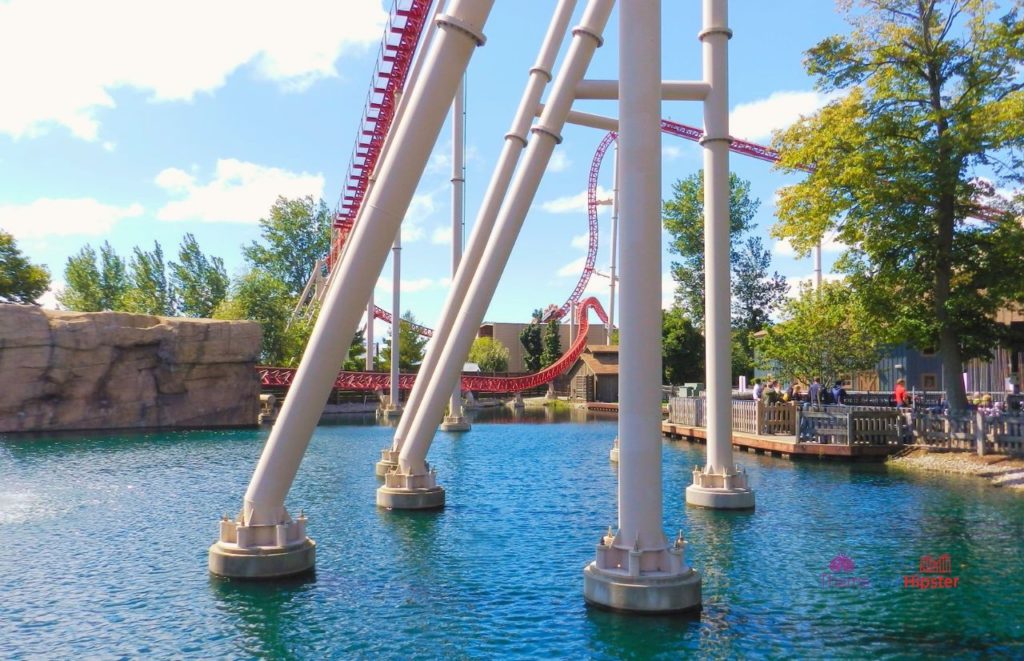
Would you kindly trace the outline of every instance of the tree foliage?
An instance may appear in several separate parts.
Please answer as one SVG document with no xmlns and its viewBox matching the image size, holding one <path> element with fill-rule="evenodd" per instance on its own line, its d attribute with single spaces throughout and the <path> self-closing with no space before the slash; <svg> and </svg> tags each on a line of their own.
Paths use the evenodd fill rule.
<svg viewBox="0 0 1024 661">
<path fill-rule="evenodd" d="M 562 351 L 560 340 L 560 323 L 559 319 L 552 317 L 545 325 L 543 333 L 543 348 L 541 358 L 541 367 L 545 368 L 557 361 L 561 357 Z"/>
<path fill-rule="evenodd" d="M 50 277 L 49 271 L 43 266 L 32 264 L 17 246 L 13 235 L 0 230 L 0 302 L 17 303 L 33 303 L 49 287 Z"/>
<path fill-rule="evenodd" d="M 734 329 L 749 333 L 759 331 L 771 323 L 771 315 L 785 301 L 789 286 L 784 277 L 777 272 L 768 275 L 771 263 L 771 252 L 764 246 L 760 237 L 750 236 L 737 249 L 733 266 L 732 285 L 732 325 Z"/>
<path fill-rule="evenodd" d="M 663 382 L 669 384 L 680 384 L 688 382 L 700 382 L 704 380 L 705 366 L 704 354 L 705 348 L 703 336 L 685 312 L 677 305 L 662 312 L 662 344 Z"/>
<path fill-rule="evenodd" d="M 64 272 L 65 288 L 55 296 L 59 303 L 70 310 L 88 312 L 100 311 L 113 308 L 104 308 L 103 295 L 100 286 L 100 276 L 96 261 L 96 252 L 88 243 L 75 254 L 69 257 L 66 263 Z"/>
<path fill-rule="evenodd" d="M 406 311 L 401 317 L 399 328 L 399 370 L 405 372 L 417 372 L 424 357 L 427 338 L 420 335 L 410 325 L 418 323 L 411 311 Z M 379 359 L 381 369 L 390 370 L 391 362 L 391 333 L 389 329 L 389 337 L 383 340 L 383 346 L 380 352 Z"/>
<path fill-rule="evenodd" d="M 533 311 L 533 317 L 530 324 L 521 331 L 519 337 L 520 342 L 524 350 L 523 359 L 525 367 L 529 372 L 535 372 L 541 369 L 543 350 L 542 331 L 540 321 L 542 317 L 542 312 L 539 308 Z"/>
<path fill-rule="evenodd" d="M 814 377 L 822 377 L 824 383 L 830 383 L 837 378 L 874 367 L 880 356 L 881 337 L 879 325 L 862 300 L 843 284 L 825 282 L 817 292 L 808 285 L 802 286 L 798 298 L 788 301 L 782 313 L 783 320 L 769 328 L 758 344 L 761 367 L 786 380 L 798 380 L 809 384 Z"/>
<path fill-rule="evenodd" d="M 123 298 L 124 309 L 129 312 L 157 315 L 174 315 L 175 308 L 171 290 L 168 281 L 162 248 L 158 242 L 154 242 L 154 251 L 145 251 L 137 246 L 133 248 L 133 254 L 129 262 L 128 271 L 129 287 Z"/>
<path fill-rule="evenodd" d="M 1020 185 L 1024 171 L 1024 33 L 1020 1 L 994 21 L 990 16 L 994 4 L 977 0 L 860 0 L 857 11 L 846 2 L 852 33 L 826 38 L 807 53 L 806 66 L 823 92 L 845 94 L 816 113 L 796 123 L 774 140 L 786 170 L 815 166 L 801 182 L 781 190 L 775 234 L 804 254 L 829 231 L 849 248 L 837 265 L 871 311 L 886 314 L 892 342 L 905 341 L 917 347 L 939 347 L 949 402 L 956 410 L 967 405 L 960 375 L 964 359 L 985 355 L 1009 330 L 993 321 L 993 313 L 1008 302 L 1024 300 L 1024 227 L 1007 217 L 991 225 L 967 220 L 992 187 L 980 175 L 999 185 Z"/>
<path fill-rule="evenodd" d="M 218 319 L 246 319 L 260 322 L 262 329 L 262 339 L 260 360 L 263 364 L 276 365 L 296 364 L 305 343 L 300 339 L 304 330 L 301 326 L 288 335 L 284 329 L 292 309 L 292 300 L 284 284 L 265 271 L 257 269 L 252 269 L 239 278 L 232 286 L 230 296 L 219 304 L 212 316 Z M 301 342 L 302 347 L 296 347 Z"/>
<path fill-rule="evenodd" d="M 489 337 L 478 337 L 474 341 L 469 353 L 469 361 L 477 364 L 483 372 L 508 372 L 509 350 L 499 341 Z"/>
<path fill-rule="evenodd" d="M 209 317 L 225 297 L 229 286 L 229 281 L 222 258 L 216 257 L 207 257 L 200 248 L 195 238 L 190 232 L 184 236 L 178 253 L 179 261 L 170 263 L 171 282 L 177 307 L 181 314 L 192 317 Z"/>
<path fill-rule="evenodd" d="M 672 237 L 670 250 L 679 256 L 680 261 L 671 263 L 672 278 L 677 282 L 676 297 L 692 321 L 703 328 L 705 313 L 704 207 L 704 171 L 700 171 L 673 184 L 674 197 L 663 204 L 663 225 Z M 735 262 L 740 239 L 748 231 L 760 205 L 760 201 L 750 196 L 750 183 L 730 172 L 730 213 L 731 261 Z"/>
<path fill-rule="evenodd" d="M 281 281 L 290 295 L 295 296 L 301 293 L 317 260 L 324 258 L 330 250 L 332 214 L 324 201 L 315 202 L 311 196 L 294 199 L 279 197 L 270 210 L 269 217 L 260 220 L 261 242 L 254 242 L 243 248 L 243 254 L 248 263 L 255 268 L 263 269 Z"/>
</svg>

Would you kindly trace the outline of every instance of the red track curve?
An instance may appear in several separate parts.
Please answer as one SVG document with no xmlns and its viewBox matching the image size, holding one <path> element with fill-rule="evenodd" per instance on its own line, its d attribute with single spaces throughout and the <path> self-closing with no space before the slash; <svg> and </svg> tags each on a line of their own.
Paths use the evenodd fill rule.
<svg viewBox="0 0 1024 661">
<path fill-rule="evenodd" d="M 587 312 L 593 309 L 603 323 L 607 323 L 607 316 L 599 301 L 592 296 L 580 302 L 579 326 L 576 337 L 569 350 L 550 366 L 536 373 L 513 377 L 475 376 L 462 375 L 461 382 L 461 391 L 500 393 L 519 392 L 546 384 L 565 372 L 574 364 L 585 349 L 589 325 Z M 356 372 L 340 371 L 333 386 L 341 390 L 386 390 L 390 388 L 390 374 L 377 372 Z M 297 369 L 261 366 L 257 368 L 263 386 L 290 387 Z M 399 389 L 410 390 L 417 379 L 415 374 L 402 374 L 399 378 Z"/>
</svg>

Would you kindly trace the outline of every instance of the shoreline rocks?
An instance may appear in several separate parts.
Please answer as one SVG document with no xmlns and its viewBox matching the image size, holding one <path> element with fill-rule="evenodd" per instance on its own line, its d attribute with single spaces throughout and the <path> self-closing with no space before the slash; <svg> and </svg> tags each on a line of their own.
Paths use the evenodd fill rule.
<svg viewBox="0 0 1024 661">
<path fill-rule="evenodd" d="M 254 426 L 259 412 L 259 381 L 255 368 L 260 348 L 260 327 L 256 322 L 174 318 L 114 312 L 83 313 L 47 310 L 33 306 L 2 304 L 0 308 L 0 377 L 7 386 L 0 389 L 0 432 L 22 433 L 72 430 Z"/>
<path fill-rule="evenodd" d="M 977 476 L 988 480 L 992 486 L 1008 488 L 1024 495 L 1024 459 L 1003 455 L 988 455 L 981 457 L 971 452 L 930 452 L 925 449 L 914 449 L 906 454 L 890 457 L 886 465 L 912 470 L 920 470 Z"/>
</svg>

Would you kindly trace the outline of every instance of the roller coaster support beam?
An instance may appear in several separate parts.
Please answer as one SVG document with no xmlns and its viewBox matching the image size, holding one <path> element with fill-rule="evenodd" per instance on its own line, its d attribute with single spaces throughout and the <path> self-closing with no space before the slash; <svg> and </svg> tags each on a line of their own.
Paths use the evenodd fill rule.
<svg viewBox="0 0 1024 661">
<path fill-rule="evenodd" d="M 374 313 L 375 307 L 373 293 L 371 292 L 367 306 L 366 315 L 366 329 L 365 334 L 366 350 L 365 367 L 366 371 L 372 371 L 375 369 L 374 360 L 374 327 L 375 317 Z"/>
<path fill-rule="evenodd" d="M 661 85 L 661 100 L 670 100 L 703 101 L 709 93 L 710 85 L 704 81 L 663 81 Z M 576 99 L 618 100 L 620 91 L 619 81 L 613 80 L 584 80 L 576 87 Z"/>
<path fill-rule="evenodd" d="M 621 0 L 619 4 L 619 79 L 621 84 L 619 150 L 621 160 L 620 205 L 630 229 L 622 235 L 622 261 L 620 362 L 618 532 L 600 538 L 595 559 L 584 570 L 584 598 L 590 603 L 610 609 L 641 612 L 671 612 L 701 607 L 701 577 L 685 563 L 681 538 L 670 546 L 664 534 L 660 424 L 661 349 L 661 148 L 660 118 L 661 46 L 661 0 Z"/>
<path fill-rule="evenodd" d="M 424 387 L 422 397 L 399 457 L 399 469 L 388 474 L 385 486 L 378 490 L 378 505 L 393 507 L 424 507 L 426 502 L 416 498 L 417 490 L 435 488 L 434 475 L 428 471 L 425 460 L 441 410 L 459 378 L 462 365 L 480 325 L 555 147 L 561 138 L 560 133 L 573 101 L 575 87 L 582 78 L 602 37 L 614 0 L 589 0 L 580 24 L 576 27 L 562 66 L 553 84 L 547 108 L 532 132 L 522 163 L 516 172 L 464 299 L 454 298 L 459 295 L 454 285 L 446 302 L 446 318 L 455 315 L 447 342 L 434 342 L 431 350 L 442 350 L 436 367 L 419 379 L 413 391 Z M 474 261 L 468 258 L 463 260 L 455 281 L 464 281 L 467 265 Z M 528 117 L 536 106 L 524 104 L 520 106 L 520 112 Z M 443 506 L 443 497 L 433 506 Z"/>
<path fill-rule="evenodd" d="M 289 395 L 266 444 L 244 498 L 242 511 L 237 520 L 221 520 L 219 540 L 210 548 L 209 567 L 214 574 L 247 578 L 266 578 L 310 571 L 315 563 L 315 544 L 305 535 L 306 517 L 291 518 L 283 504 L 362 316 L 361 305 L 351 304 L 368 300 L 427 163 L 461 79 L 475 48 L 484 42 L 483 28 L 493 6 L 493 0 L 453 0 L 446 15 L 438 17 L 438 31 L 429 48 L 422 72 L 408 90 L 408 112 L 402 124 L 393 126 L 393 145 L 379 171 L 376 184 L 366 200 L 361 221 L 354 226 L 350 248 L 341 259 L 299 367 Z"/>
<path fill-rule="evenodd" d="M 711 91 L 704 103 L 705 134 L 701 141 L 704 151 L 705 260 L 706 319 L 705 324 L 707 397 L 707 462 L 703 470 L 694 468 L 693 483 L 686 490 L 687 504 L 718 509 L 750 509 L 754 507 L 754 493 L 749 489 L 746 473 L 738 471 L 733 459 L 731 423 L 731 386 L 729 156 L 730 142 L 728 120 L 728 42 L 732 33 L 728 27 L 726 0 L 704 0 L 704 27 L 700 34 L 703 52 L 704 77 L 711 84 Z"/>
<path fill-rule="evenodd" d="M 401 257 L 401 230 L 395 236 L 392 251 L 392 264 L 393 268 L 392 279 L 392 314 L 390 356 L 390 373 L 389 396 L 387 406 L 380 411 L 384 418 L 393 418 L 401 416 L 402 410 L 400 399 L 399 378 L 401 340 L 400 331 L 401 318 L 399 313 L 400 307 Z"/>
<path fill-rule="evenodd" d="M 617 273 L 616 269 L 617 265 L 619 206 L 619 148 L 617 139 L 614 146 L 613 171 L 613 184 L 611 230 L 610 245 L 611 251 L 609 275 L 610 285 L 610 291 L 607 330 L 607 343 L 611 345 L 614 328 L 615 307 L 616 301 Z"/>
<path fill-rule="evenodd" d="M 433 336 L 434 340 L 429 343 L 419 373 L 425 375 L 433 373 L 451 331 L 456 313 L 462 305 L 478 264 L 482 256 L 521 153 L 526 146 L 530 123 L 545 88 L 552 77 L 551 70 L 575 8 L 577 0 L 560 0 L 555 10 L 536 62 L 531 69 L 527 85 L 509 131 L 505 136 L 504 145 L 481 205 L 471 236 L 450 290 Z M 400 421 L 391 446 L 383 450 L 375 472 L 382 476 L 389 467 L 397 466 L 398 456 L 408 435 L 410 425 L 417 415 L 424 386 L 413 388 L 406 403 L 406 413 Z"/>
<path fill-rule="evenodd" d="M 465 84 L 459 86 L 452 109 L 452 175 L 451 179 L 452 211 L 452 276 L 453 282 L 462 257 L 462 241 L 464 222 L 464 195 L 465 173 L 464 161 L 465 147 Z M 442 431 L 455 432 L 469 431 L 471 427 L 463 412 L 460 382 L 455 384 L 449 404 L 449 411 L 441 425 Z"/>
</svg>

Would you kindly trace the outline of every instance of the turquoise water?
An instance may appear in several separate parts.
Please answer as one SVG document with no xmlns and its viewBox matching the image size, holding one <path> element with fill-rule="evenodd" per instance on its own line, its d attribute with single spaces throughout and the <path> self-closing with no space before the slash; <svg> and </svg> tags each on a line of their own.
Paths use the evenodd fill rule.
<svg viewBox="0 0 1024 661">
<path fill-rule="evenodd" d="M 265 658 L 597 658 L 906 657 L 1024 658 L 1024 498 L 967 478 L 887 472 L 884 467 L 808 463 L 741 455 L 759 499 L 754 514 L 686 510 L 682 500 L 690 467 L 704 461 L 702 447 L 664 440 L 666 533 L 682 529 L 690 542 L 687 559 L 704 576 L 704 609 L 696 618 L 630 617 L 586 608 L 582 599 L 582 572 L 602 531 L 615 520 L 615 469 L 608 461 L 614 420 L 557 422 L 534 418 L 478 424 L 466 435 L 438 434 L 430 457 L 448 494 L 448 508 L 436 513 L 385 512 L 375 508 L 373 463 L 390 437 L 388 428 L 368 424 L 319 427 L 287 503 L 291 510 L 304 509 L 319 547 L 316 576 L 286 584 L 248 584 L 210 578 L 205 556 L 220 514 L 237 511 L 267 431 L 201 432 L 0 440 L 0 658 L 144 657 Z M 957 589 L 925 591 L 902 588 L 902 576 L 916 573 L 920 556 L 950 553 Z M 829 562 L 841 553 L 853 560 L 858 587 L 828 587 Z"/>
</svg>

